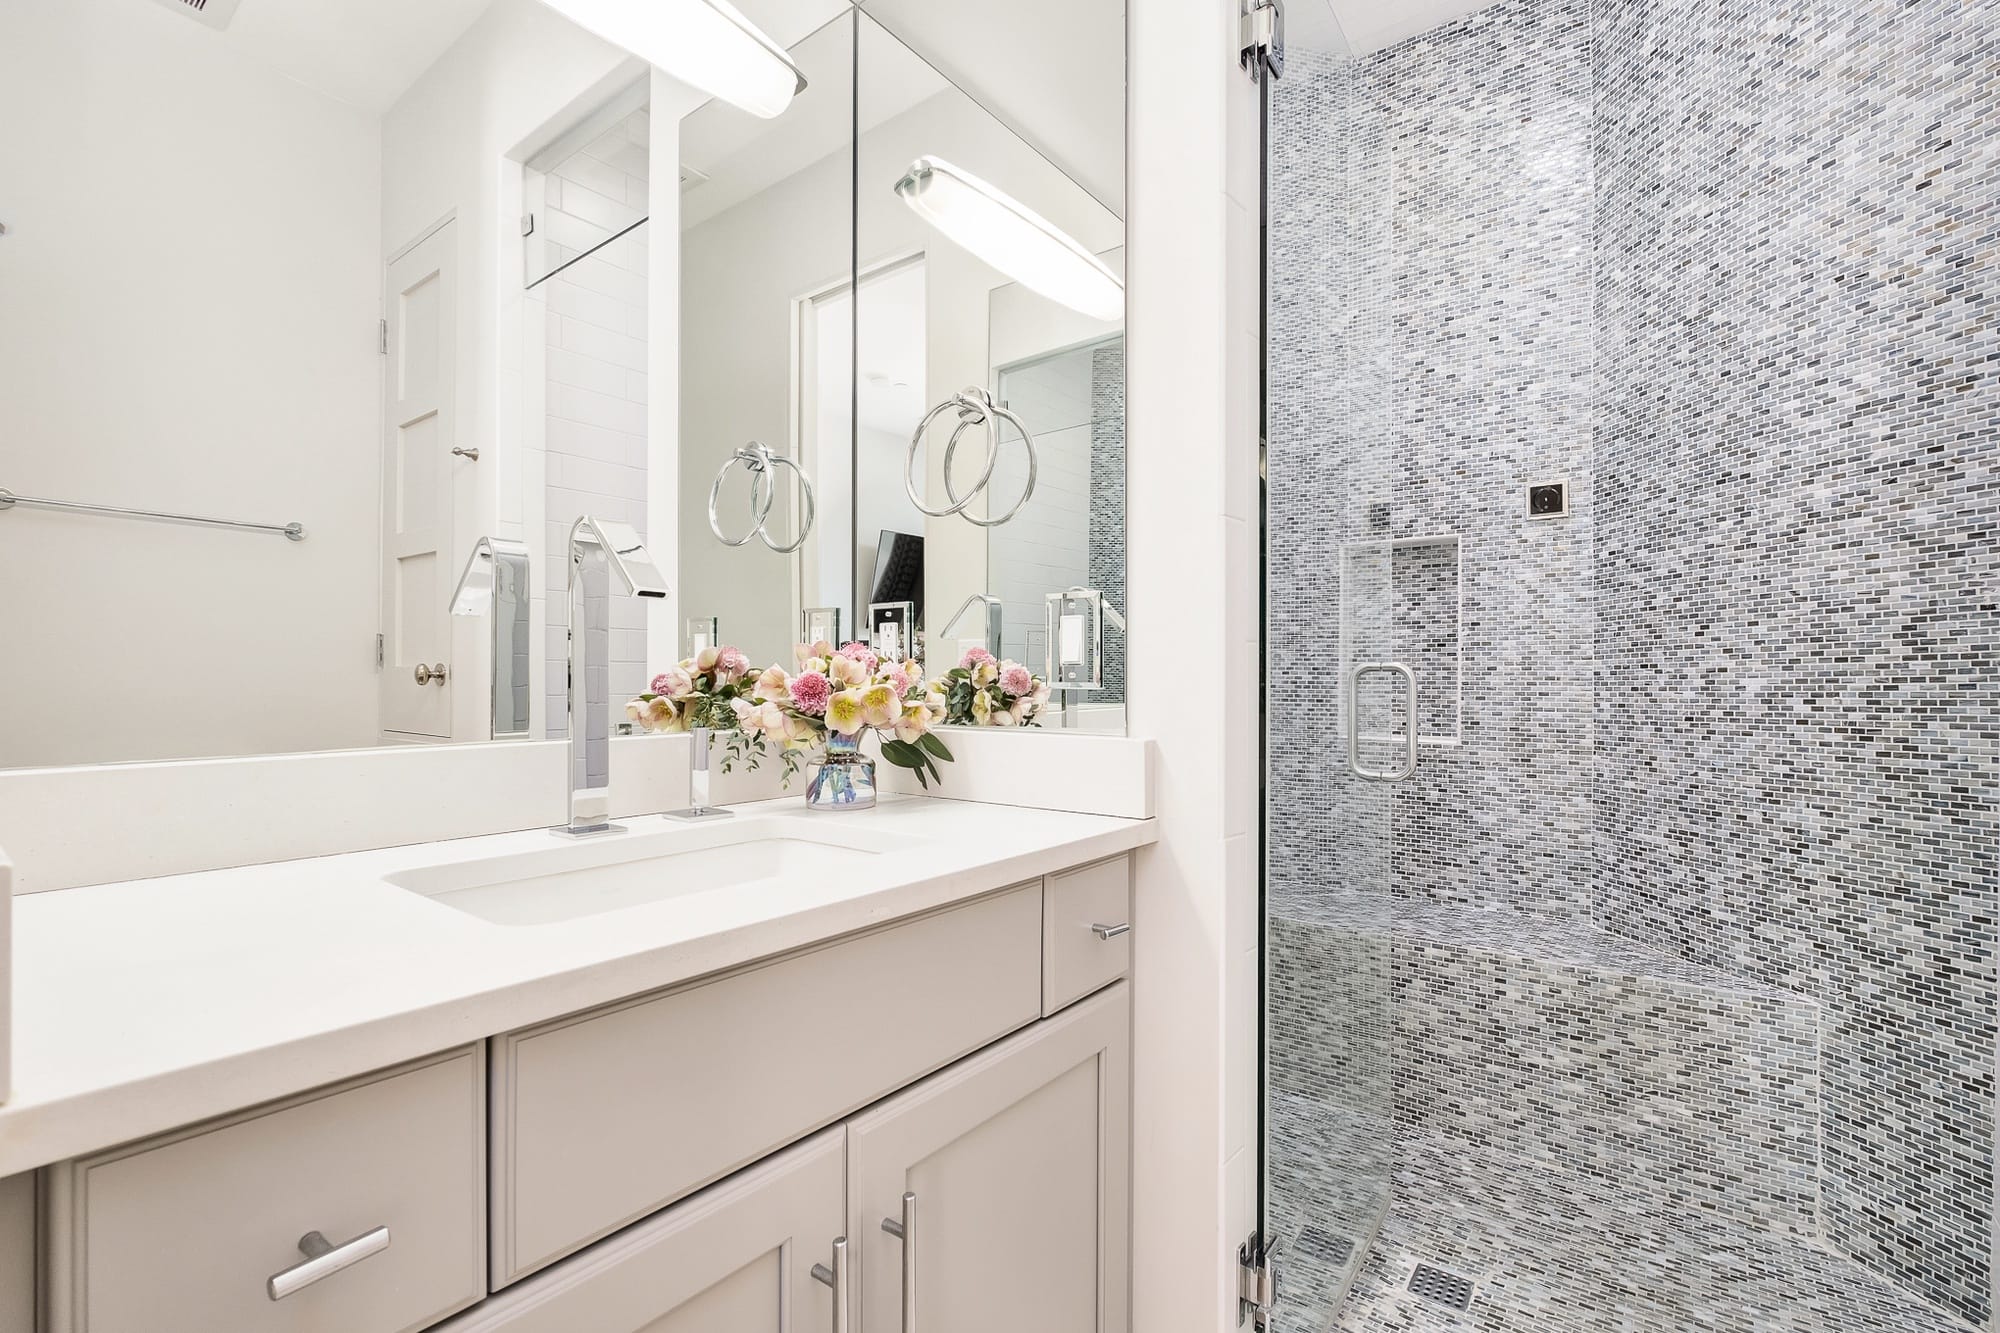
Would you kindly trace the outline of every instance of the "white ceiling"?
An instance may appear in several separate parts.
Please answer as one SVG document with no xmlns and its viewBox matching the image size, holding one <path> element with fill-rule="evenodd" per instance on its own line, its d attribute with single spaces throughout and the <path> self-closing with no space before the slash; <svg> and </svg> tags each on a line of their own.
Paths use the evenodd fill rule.
<svg viewBox="0 0 2000 1333">
<path fill-rule="evenodd" d="M 491 0 L 342 0 L 335 5 L 322 0 L 244 0 L 222 37 L 246 56 L 310 88 L 379 116 L 446 50 L 487 7 Z"/>
<path fill-rule="evenodd" d="M 928 60 L 937 70 L 1118 216 L 1124 217 L 1125 139 L 1125 0 L 860 0 L 863 10 Z"/>
<path fill-rule="evenodd" d="M 1496 0 L 1292 0 L 1285 10 L 1288 43 L 1311 49 L 1357 55 L 1370 54 L 1489 6 Z"/>
</svg>

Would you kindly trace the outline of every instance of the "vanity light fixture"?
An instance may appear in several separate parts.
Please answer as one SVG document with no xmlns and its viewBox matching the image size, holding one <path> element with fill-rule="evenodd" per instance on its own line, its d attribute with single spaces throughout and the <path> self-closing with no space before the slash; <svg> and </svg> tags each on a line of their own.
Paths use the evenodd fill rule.
<svg viewBox="0 0 2000 1333">
<path fill-rule="evenodd" d="M 994 186 L 938 157 L 921 156 L 895 185 L 896 193 L 919 215 L 959 246 L 1037 293 L 1089 317 L 1106 322 L 1123 320 L 1125 286 L 1115 273 L 1075 239 Z"/>
<path fill-rule="evenodd" d="M 765 120 L 779 116 L 806 86 L 806 79 L 785 51 L 725 0 L 543 0 L 549 7 L 586 30 L 641 57 L 673 77 Z"/>
</svg>

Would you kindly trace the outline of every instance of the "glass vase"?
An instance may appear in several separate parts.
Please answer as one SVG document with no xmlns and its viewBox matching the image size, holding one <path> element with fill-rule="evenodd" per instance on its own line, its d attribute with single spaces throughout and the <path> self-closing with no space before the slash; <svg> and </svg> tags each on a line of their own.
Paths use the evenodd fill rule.
<svg viewBox="0 0 2000 1333">
<path fill-rule="evenodd" d="M 814 810 L 856 810 L 873 808 L 876 803 L 876 763 L 861 753 L 859 736 L 847 737 L 829 733 L 823 758 L 809 770 L 806 797 L 807 808 Z"/>
</svg>

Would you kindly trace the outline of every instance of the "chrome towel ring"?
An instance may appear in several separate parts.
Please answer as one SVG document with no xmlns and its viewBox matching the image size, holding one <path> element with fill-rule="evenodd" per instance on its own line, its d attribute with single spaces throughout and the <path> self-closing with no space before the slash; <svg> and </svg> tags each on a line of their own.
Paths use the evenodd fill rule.
<svg viewBox="0 0 2000 1333">
<path fill-rule="evenodd" d="M 712 532 L 727 547 L 740 548 L 756 537 L 776 553 L 787 554 L 797 551 L 808 537 L 816 516 L 814 493 L 809 478 L 791 459 L 775 453 L 759 442 L 753 441 L 735 450 L 719 470 L 708 497 L 708 517 Z M 772 538 L 766 526 L 776 495 L 775 475 L 778 468 L 789 468 L 798 480 L 803 497 L 803 516 L 796 536 L 789 544 L 781 544 Z M 718 509 L 721 490 L 731 469 L 739 465 L 746 467 L 751 474 L 751 527 L 742 537 L 733 539 L 724 533 Z"/>
<path fill-rule="evenodd" d="M 921 512 L 933 518 L 955 514 L 980 527 L 996 527 L 1013 519 L 1033 496 L 1038 475 L 1038 453 L 1032 436 L 1021 419 L 979 387 L 969 387 L 930 409 L 914 431 L 906 460 L 905 480 L 908 497 Z M 996 419 L 1011 423 L 1020 435 L 1027 451 L 1028 473 L 1023 493 L 1010 509 L 998 517 L 980 518 L 965 512 L 969 505 L 989 488 L 998 459 L 1001 443 Z M 945 412 L 956 410 L 959 419 L 948 442 L 943 463 L 946 491 L 952 503 L 944 509 L 932 509 L 926 504 L 915 472 L 931 423 Z M 975 426 L 985 429 L 988 453 L 982 471 L 970 491 L 962 497 L 955 490 L 952 475 L 955 454 L 966 432 Z"/>
</svg>

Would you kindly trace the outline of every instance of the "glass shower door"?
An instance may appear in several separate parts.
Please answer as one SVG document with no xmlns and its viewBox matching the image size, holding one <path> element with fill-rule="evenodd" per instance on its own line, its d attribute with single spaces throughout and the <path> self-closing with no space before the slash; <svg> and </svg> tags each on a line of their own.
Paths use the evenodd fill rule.
<svg viewBox="0 0 2000 1333">
<path fill-rule="evenodd" d="M 1265 81 L 1265 776 L 1263 900 L 1263 1241 L 1276 1252 L 1280 1299 L 1269 1326 L 1290 1333 L 1320 1333 L 1331 1326 L 1388 1209 L 1392 1169 L 1391 794 L 1422 757 L 1417 735 L 1434 731 L 1442 650 L 1415 631 L 1456 572 L 1456 550 L 1388 540 L 1374 496 L 1384 493 L 1370 425 L 1375 409 L 1339 369 L 1388 340 L 1365 325 L 1384 305 L 1353 300 L 1355 286 L 1378 278 L 1368 248 L 1382 243 L 1365 214 L 1322 206 L 1335 178 L 1364 179 L 1369 163 L 1352 134 L 1337 136 L 1339 72 L 1314 69 L 1315 77 Z M 1294 62 L 1329 58 L 1295 50 Z"/>
</svg>

